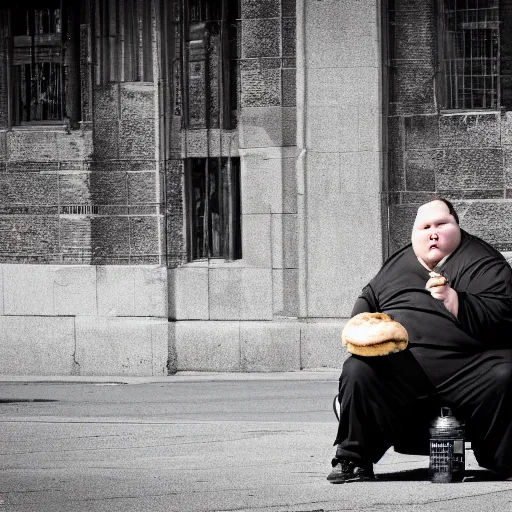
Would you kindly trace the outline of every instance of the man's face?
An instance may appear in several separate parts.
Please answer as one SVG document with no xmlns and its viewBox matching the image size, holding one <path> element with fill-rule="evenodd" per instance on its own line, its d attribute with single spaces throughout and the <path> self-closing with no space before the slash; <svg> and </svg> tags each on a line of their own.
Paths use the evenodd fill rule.
<svg viewBox="0 0 512 512">
<path fill-rule="evenodd" d="M 413 227 L 411 239 L 413 248 L 415 255 L 425 263 L 428 267 L 432 269 L 446 256 L 452 253 L 459 245 L 461 238 L 460 229 L 454 218 L 449 212 L 447 205 L 441 201 L 436 200 L 419 207 Z"/>
</svg>

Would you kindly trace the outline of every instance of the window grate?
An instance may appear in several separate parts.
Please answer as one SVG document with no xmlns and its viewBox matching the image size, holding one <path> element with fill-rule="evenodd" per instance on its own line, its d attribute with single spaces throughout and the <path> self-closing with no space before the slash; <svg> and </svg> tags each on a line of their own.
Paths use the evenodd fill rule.
<svg viewBox="0 0 512 512">
<path fill-rule="evenodd" d="M 49 121 L 62 120 L 63 116 L 64 87 L 63 80 L 62 53 L 62 25 L 60 4 L 56 2 L 48 2 L 44 8 L 12 8 L 13 68 L 14 124 L 35 121 Z"/>
<path fill-rule="evenodd" d="M 217 128 L 232 129 L 236 126 L 238 103 L 237 83 L 238 71 L 238 22 L 239 10 L 238 1 L 228 0 L 191 0 L 185 7 L 184 14 L 186 25 L 183 42 L 185 67 L 185 89 L 186 115 L 183 123 L 189 129 Z"/>
<path fill-rule="evenodd" d="M 444 87 L 443 109 L 497 109 L 499 105 L 499 9 L 497 0 L 447 0 L 442 3 L 442 54 L 441 70 Z"/>
<path fill-rule="evenodd" d="M 189 259 L 194 260 L 208 258 L 224 258 L 230 260 L 239 259 L 241 255 L 240 194 L 240 158 L 223 158 L 188 158 L 187 173 L 189 232 Z"/>
</svg>

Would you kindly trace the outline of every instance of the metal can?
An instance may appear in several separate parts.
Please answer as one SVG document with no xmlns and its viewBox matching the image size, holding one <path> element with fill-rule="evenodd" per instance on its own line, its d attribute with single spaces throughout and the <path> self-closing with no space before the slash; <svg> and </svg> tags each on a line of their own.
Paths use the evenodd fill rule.
<svg viewBox="0 0 512 512">
<path fill-rule="evenodd" d="M 464 476 L 465 462 L 465 425 L 463 421 L 459 421 L 452 413 L 451 409 L 447 407 L 442 407 L 440 416 L 433 420 L 430 426 L 430 450 L 429 477 L 432 483 L 442 483 L 461 482 Z"/>
</svg>

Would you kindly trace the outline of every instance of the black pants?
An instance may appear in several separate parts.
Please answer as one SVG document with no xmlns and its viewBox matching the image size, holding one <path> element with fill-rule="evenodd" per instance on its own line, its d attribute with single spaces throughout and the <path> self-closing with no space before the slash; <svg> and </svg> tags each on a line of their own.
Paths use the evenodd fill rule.
<svg viewBox="0 0 512 512">
<path fill-rule="evenodd" d="M 333 463 L 341 457 L 365 463 L 377 462 L 392 445 L 399 451 L 407 452 L 407 448 L 398 450 L 396 445 L 411 446 L 411 453 L 428 453 L 428 424 L 439 412 L 440 405 L 451 407 L 455 415 L 466 422 L 466 431 L 476 458 L 480 465 L 506 472 L 512 472 L 512 350 L 494 350 L 468 357 L 467 361 L 455 375 L 434 386 L 410 351 L 406 351 L 382 357 L 349 357 L 343 367 L 339 387 L 341 407 L 339 426 L 335 443 L 338 447 Z"/>
</svg>

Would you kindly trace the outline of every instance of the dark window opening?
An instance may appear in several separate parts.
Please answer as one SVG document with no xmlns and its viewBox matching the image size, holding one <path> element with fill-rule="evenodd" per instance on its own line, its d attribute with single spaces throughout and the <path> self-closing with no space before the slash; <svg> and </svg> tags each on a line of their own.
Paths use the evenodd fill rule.
<svg viewBox="0 0 512 512">
<path fill-rule="evenodd" d="M 443 94 L 442 109 L 496 109 L 500 106 L 499 89 L 499 15 L 498 0 L 446 0 L 441 2 L 440 17 L 442 37 L 441 60 L 441 74 L 443 85 Z"/>
<path fill-rule="evenodd" d="M 152 13 L 152 2 L 144 0 L 96 0 L 96 16 L 95 20 L 96 40 L 96 80 L 99 85 L 111 82 L 153 82 Z"/>
<path fill-rule="evenodd" d="M 187 178 L 188 218 L 189 260 L 209 258 L 221 258 L 232 260 L 241 258 L 240 163 L 239 158 L 226 158 L 192 158 L 187 160 Z"/>
<path fill-rule="evenodd" d="M 12 70 L 13 120 L 14 124 L 37 121 L 58 121 L 64 118 L 64 95 L 62 19 L 60 1 L 55 2 L 45 2 L 44 6 L 33 8 L 13 8 L 10 13 L 11 25 L 13 66 Z"/>
<path fill-rule="evenodd" d="M 185 56 L 185 93 L 187 100 L 187 114 L 184 119 L 185 126 L 191 129 L 220 128 L 230 129 L 236 127 L 238 98 L 237 86 L 238 80 L 238 46 L 237 42 L 239 13 L 238 0 L 192 0 L 185 4 L 186 33 Z"/>
</svg>

